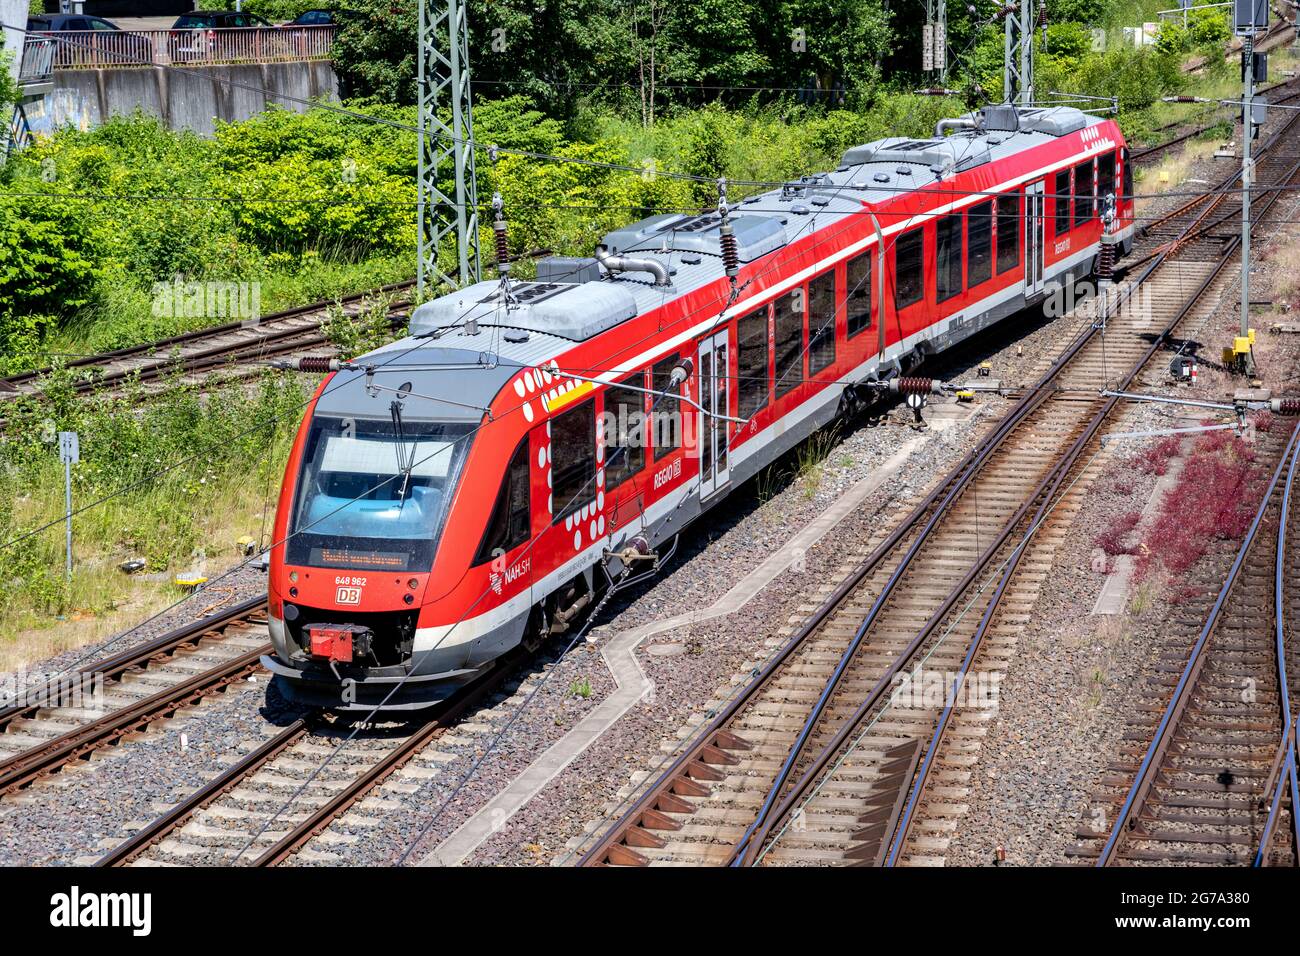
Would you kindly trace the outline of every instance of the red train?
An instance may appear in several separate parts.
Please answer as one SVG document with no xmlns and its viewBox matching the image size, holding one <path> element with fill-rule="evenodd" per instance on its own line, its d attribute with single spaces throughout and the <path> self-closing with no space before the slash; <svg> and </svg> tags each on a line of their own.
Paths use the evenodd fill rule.
<svg viewBox="0 0 1300 956">
<path fill-rule="evenodd" d="M 995 107 L 939 125 L 932 139 L 888 139 L 849 149 L 838 167 L 703 215 L 658 215 L 608 234 L 591 259 L 543 259 L 536 281 L 484 281 L 418 307 L 407 338 L 344 364 L 317 391 L 292 448 L 279 501 L 269 579 L 272 655 L 265 662 L 290 698 L 337 709 L 426 707 L 521 643 L 564 630 L 634 555 L 652 553 L 765 465 L 851 406 L 871 384 L 904 374 L 927 354 L 942 350 L 1095 270 L 1103 233 L 1102 211 L 1115 211 L 1109 234 L 1126 251 L 1132 240 L 1132 182 L 1127 150 L 1116 123 L 1069 108 Z"/>
</svg>

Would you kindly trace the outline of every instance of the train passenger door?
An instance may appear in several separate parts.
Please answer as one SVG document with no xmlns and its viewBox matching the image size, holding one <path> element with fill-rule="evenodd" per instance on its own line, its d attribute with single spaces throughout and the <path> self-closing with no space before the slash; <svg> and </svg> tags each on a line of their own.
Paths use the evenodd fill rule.
<svg viewBox="0 0 1300 956">
<path fill-rule="evenodd" d="M 1045 201 L 1044 194 L 1044 180 L 1028 185 L 1025 195 L 1025 297 L 1030 298 L 1042 292 L 1044 284 Z"/>
<path fill-rule="evenodd" d="M 698 411 L 697 446 L 700 462 L 700 497 L 705 499 L 725 486 L 729 477 L 729 423 L 725 418 L 729 413 L 729 402 L 728 331 L 723 331 L 701 341 L 699 348 L 699 401 L 702 411 Z"/>
</svg>

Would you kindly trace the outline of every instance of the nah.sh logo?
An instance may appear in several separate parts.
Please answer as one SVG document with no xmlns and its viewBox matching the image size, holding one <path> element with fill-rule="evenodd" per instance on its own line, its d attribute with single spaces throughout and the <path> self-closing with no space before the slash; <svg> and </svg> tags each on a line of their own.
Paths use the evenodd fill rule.
<svg viewBox="0 0 1300 956">
<path fill-rule="evenodd" d="M 341 586 L 337 588 L 336 603 L 350 605 L 358 605 L 361 600 L 361 587 Z"/>
</svg>

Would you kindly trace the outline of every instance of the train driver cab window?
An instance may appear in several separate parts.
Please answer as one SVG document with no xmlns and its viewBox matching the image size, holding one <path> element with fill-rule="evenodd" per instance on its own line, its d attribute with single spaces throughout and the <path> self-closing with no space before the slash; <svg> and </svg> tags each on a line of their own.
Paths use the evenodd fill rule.
<svg viewBox="0 0 1300 956">
<path fill-rule="evenodd" d="M 808 285 L 809 365 L 809 375 L 814 375 L 831 365 L 835 361 L 837 297 L 836 291 L 835 270 L 831 269 L 810 281 Z"/>
<path fill-rule="evenodd" d="M 1070 172 L 1066 170 L 1057 173 L 1054 180 L 1055 226 L 1055 235 L 1059 237 L 1069 231 L 1071 222 L 1070 203 Z"/>
<path fill-rule="evenodd" d="M 737 326 L 738 386 L 738 418 L 747 419 L 767 404 L 769 383 L 768 364 L 768 309 L 764 306 L 740 319 Z"/>
<path fill-rule="evenodd" d="M 1094 173 L 1093 161 L 1091 159 L 1075 167 L 1075 201 L 1074 222 L 1076 226 L 1086 223 L 1093 215 Z"/>
<path fill-rule="evenodd" d="M 850 339 L 871 326 L 872 278 L 872 254 L 870 250 L 847 262 L 847 288 L 846 301 L 847 323 L 847 335 Z"/>
<path fill-rule="evenodd" d="M 682 445 L 681 399 L 676 397 L 665 397 L 662 393 L 680 394 L 681 385 L 673 387 L 671 379 L 673 370 L 679 363 L 679 355 L 675 353 L 654 364 L 651 375 L 651 387 L 655 394 L 650 397 L 653 412 L 651 437 L 655 448 L 654 458 L 658 460 Z"/>
<path fill-rule="evenodd" d="M 1126 147 L 1121 149 L 1120 158 L 1121 156 L 1122 197 L 1126 199 L 1131 199 L 1133 192 L 1133 180 L 1129 150 Z"/>
<path fill-rule="evenodd" d="M 898 240 L 895 249 L 895 305 L 897 312 L 923 299 L 924 292 L 922 264 L 923 234 L 922 228 L 917 228 L 903 234 Z"/>
<path fill-rule="evenodd" d="M 993 201 L 989 200 L 975 205 L 969 211 L 967 217 L 967 285 L 972 288 L 990 278 L 992 274 L 992 225 Z"/>
<path fill-rule="evenodd" d="M 509 463 L 474 564 L 479 565 L 510 552 L 527 541 L 531 530 L 530 473 L 529 441 L 526 435 L 520 442 Z"/>
<path fill-rule="evenodd" d="M 1021 221 L 1020 216 L 1020 193 L 1017 192 L 997 197 L 996 214 L 996 252 L 997 270 L 1000 274 L 1018 266 L 1020 260 L 1019 249 Z"/>
<path fill-rule="evenodd" d="M 803 337 L 804 319 L 807 309 L 803 288 L 797 288 L 776 301 L 775 310 L 775 390 L 778 397 L 786 394 L 799 385 L 803 378 Z"/>
<path fill-rule="evenodd" d="M 962 219 L 959 214 L 946 216 L 938 220 L 936 231 L 936 301 L 941 302 L 958 295 L 963 291 L 962 276 Z"/>
<path fill-rule="evenodd" d="M 595 417 L 595 403 L 594 398 L 556 416 L 551 423 L 552 486 L 555 523 L 583 507 L 596 498 Z"/>
<path fill-rule="evenodd" d="M 644 373 L 638 373 L 606 389 L 602 435 L 605 447 L 604 459 L 606 487 L 612 489 L 639 473 L 645 464 L 644 413 L 645 393 L 625 386 L 630 385 L 644 387 Z"/>
</svg>

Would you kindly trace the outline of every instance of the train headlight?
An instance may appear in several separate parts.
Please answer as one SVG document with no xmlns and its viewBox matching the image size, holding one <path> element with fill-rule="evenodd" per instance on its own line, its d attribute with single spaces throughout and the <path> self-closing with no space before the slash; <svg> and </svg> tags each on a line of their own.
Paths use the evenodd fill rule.
<svg viewBox="0 0 1300 956">
<path fill-rule="evenodd" d="M 405 604 L 409 605 L 413 604 L 415 595 L 408 593 L 403 596 L 403 600 Z"/>
<path fill-rule="evenodd" d="M 292 583 L 296 583 L 299 578 L 298 572 L 294 571 L 291 571 L 288 576 L 288 580 Z"/>
<path fill-rule="evenodd" d="M 412 577 L 407 582 L 408 586 L 411 590 L 415 590 L 419 587 L 419 582 L 417 578 Z"/>
</svg>

